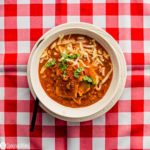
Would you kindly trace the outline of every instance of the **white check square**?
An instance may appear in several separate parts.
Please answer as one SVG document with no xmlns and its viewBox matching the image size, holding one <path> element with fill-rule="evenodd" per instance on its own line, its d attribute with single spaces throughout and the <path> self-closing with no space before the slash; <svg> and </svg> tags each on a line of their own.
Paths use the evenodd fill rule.
<svg viewBox="0 0 150 150">
<path fill-rule="evenodd" d="M 130 3 L 130 0 L 119 0 L 119 3 Z"/>
<path fill-rule="evenodd" d="M 143 149 L 150 149 L 150 136 L 144 136 L 143 139 Z"/>
<path fill-rule="evenodd" d="M 30 92 L 29 88 L 17 88 L 17 99 L 20 100 L 30 100 Z"/>
<path fill-rule="evenodd" d="M 2 112 L 0 112 L 0 124 L 3 125 L 4 123 L 4 113 Z"/>
<path fill-rule="evenodd" d="M 100 150 L 105 150 L 105 138 L 101 138 L 100 137 L 96 138 L 93 138 L 92 145 L 92 150 L 96 150 L 100 148 Z"/>
<path fill-rule="evenodd" d="M 5 52 L 5 46 L 3 41 L 0 41 L 0 54 L 4 54 Z"/>
<path fill-rule="evenodd" d="M 55 4 L 57 2 L 54 0 L 43 0 L 43 4 Z"/>
<path fill-rule="evenodd" d="M 4 88 L 0 87 L 0 100 L 4 100 Z"/>
<path fill-rule="evenodd" d="M 72 4 L 79 4 L 80 2 L 80 0 L 67 0 L 67 3 Z"/>
<path fill-rule="evenodd" d="M 124 53 L 131 53 L 131 41 L 129 40 L 121 40 L 120 39 L 119 44 Z"/>
<path fill-rule="evenodd" d="M 30 149 L 30 141 L 29 137 L 17 137 L 17 144 L 18 142 L 17 147 L 19 149 L 27 149 L 25 150 Z"/>
<path fill-rule="evenodd" d="M 144 112 L 144 124 L 150 124 L 150 112 Z"/>
<path fill-rule="evenodd" d="M 0 17 L 0 29 L 4 29 L 4 17 Z"/>
<path fill-rule="evenodd" d="M 17 28 L 20 29 L 29 29 L 30 27 L 30 17 L 22 16 L 18 16 L 17 19 Z"/>
<path fill-rule="evenodd" d="M 120 15 L 119 18 L 119 27 L 122 28 L 130 28 L 131 26 L 131 20 L 129 15 Z"/>
<path fill-rule="evenodd" d="M 129 112 L 119 112 L 118 115 L 118 124 L 121 125 L 130 125 L 131 123 L 131 113 Z"/>
<path fill-rule="evenodd" d="M 93 0 L 93 3 L 106 3 L 106 0 Z"/>
<path fill-rule="evenodd" d="M 145 65 L 144 68 L 144 75 L 146 76 L 150 76 L 150 65 Z M 147 88 L 149 87 L 144 87 Z M 150 97 L 149 94 L 148 96 Z M 149 88 L 148 90 L 150 90 Z M 146 93 L 147 93 L 147 92 L 146 91 Z M 147 95 L 146 94 L 146 96 L 147 96 Z M 149 97 L 149 99 L 150 99 L 150 98 Z"/>
<path fill-rule="evenodd" d="M 55 138 L 42 138 L 42 150 L 55 150 Z"/>
<path fill-rule="evenodd" d="M 22 125 L 29 125 L 30 123 L 30 118 L 29 113 L 23 112 L 18 112 L 17 115 L 17 124 Z"/>
<path fill-rule="evenodd" d="M 144 16 L 144 28 L 150 28 L 150 16 Z"/>
<path fill-rule="evenodd" d="M 0 137 L 0 142 L 5 142 L 5 137 L 1 136 Z"/>
<path fill-rule="evenodd" d="M 123 100 L 130 100 L 131 98 L 131 88 L 124 88 L 123 94 L 122 95 L 120 99 Z"/>
<path fill-rule="evenodd" d="M 68 138 L 67 144 L 68 142 L 67 147 L 67 149 L 70 150 L 79 150 L 80 148 L 80 142 L 79 138 Z"/>
<path fill-rule="evenodd" d="M 17 4 L 30 4 L 30 0 L 17 0 Z"/>
<path fill-rule="evenodd" d="M 18 43 L 18 53 L 30 53 L 30 42 L 28 41 L 18 41 L 17 45 Z"/>
<path fill-rule="evenodd" d="M 150 0 L 143 0 L 143 3 L 150 3 Z"/>
<path fill-rule="evenodd" d="M 54 118 L 46 113 L 42 113 L 42 124 L 45 125 L 54 125 Z"/>
<path fill-rule="evenodd" d="M 67 16 L 67 22 L 80 22 L 80 17 L 78 16 Z"/>
<path fill-rule="evenodd" d="M 93 120 L 93 125 L 105 125 L 105 115 L 101 115 L 103 116 L 97 118 Z"/>
<path fill-rule="evenodd" d="M 55 17 L 53 16 L 43 16 L 43 28 L 51 28 L 55 26 Z"/>
<path fill-rule="evenodd" d="M 148 41 L 145 40 L 144 43 L 144 52 L 146 53 L 150 53 L 150 40 Z M 149 19 L 149 21 L 150 21 L 150 20 Z"/>
<path fill-rule="evenodd" d="M 118 149 L 130 149 L 130 137 L 128 136 L 124 137 L 118 137 Z"/>
<path fill-rule="evenodd" d="M 150 100 L 150 87 L 144 87 L 144 99 L 146 100 Z"/>
<path fill-rule="evenodd" d="M 105 28 L 106 26 L 106 16 L 93 16 L 93 24 L 97 25 L 98 27 Z"/>
</svg>

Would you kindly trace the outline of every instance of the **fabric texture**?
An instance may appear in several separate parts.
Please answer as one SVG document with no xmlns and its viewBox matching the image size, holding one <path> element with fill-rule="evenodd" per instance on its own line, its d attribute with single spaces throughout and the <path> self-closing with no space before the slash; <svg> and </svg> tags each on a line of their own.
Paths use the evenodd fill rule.
<svg viewBox="0 0 150 150">
<path fill-rule="evenodd" d="M 150 1 L 148 0 L 0 0 L 0 149 L 22 149 L 26 150 L 30 149 L 41 150 L 67 150 L 92 150 L 131 149 L 150 149 Z M 39 108 L 37 116 L 35 131 L 32 133 L 29 132 L 29 128 L 33 110 L 34 100 L 30 92 L 27 82 L 26 69 L 27 63 L 32 47 L 41 35 L 55 26 L 67 22 L 77 22 L 80 21 L 94 24 L 102 28 L 112 35 L 117 41 L 121 47 L 125 57 L 127 65 L 127 70 L 128 74 L 125 89 L 118 103 L 108 112 L 104 115 L 94 120 L 80 123 L 73 123 L 62 121 L 52 117 Z"/>
</svg>

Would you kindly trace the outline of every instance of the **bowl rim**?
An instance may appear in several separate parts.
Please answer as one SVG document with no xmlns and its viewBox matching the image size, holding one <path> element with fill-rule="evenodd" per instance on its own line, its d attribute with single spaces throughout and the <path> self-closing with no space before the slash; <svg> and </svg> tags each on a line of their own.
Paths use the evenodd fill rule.
<svg viewBox="0 0 150 150">
<path fill-rule="evenodd" d="M 100 110 L 95 113 L 94 113 L 90 116 L 85 115 L 76 117 L 72 116 L 66 116 L 62 114 L 58 113 L 57 113 L 54 111 L 52 111 L 49 109 L 40 101 L 40 105 L 45 111 L 54 116 L 60 119 L 62 119 L 68 121 L 76 121 L 74 122 L 89 120 L 94 119 L 94 118 L 103 114 L 109 110 L 118 100 L 124 88 L 126 79 L 126 64 L 125 59 L 121 50 L 119 46 L 115 40 L 106 32 L 100 28 L 99 28 L 96 26 L 91 24 L 78 22 L 79 23 L 67 23 L 59 25 L 48 31 L 44 34 L 41 37 L 36 43 L 32 49 L 32 51 L 29 58 L 27 69 L 27 74 L 28 82 L 31 92 L 34 97 L 37 95 L 33 88 L 32 83 L 31 85 L 30 71 L 30 67 L 31 61 L 35 51 L 36 51 L 38 45 L 39 46 L 42 42 L 42 40 L 48 36 L 51 32 L 56 30 L 56 31 L 61 28 L 62 31 L 65 27 L 69 26 L 74 27 L 72 26 L 76 25 L 84 27 L 86 26 L 86 31 L 88 27 L 89 27 L 97 32 L 99 32 L 96 34 L 99 34 L 100 30 L 105 36 L 107 36 L 111 42 L 111 44 L 106 40 L 104 41 L 111 45 L 117 49 L 117 54 L 118 52 L 119 57 L 121 57 L 121 69 L 120 71 L 122 74 L 120 79 L 121 83 L 120 82 L 121 86 L 119 89 L 121 91 L 117 94 L 113 96 L 111 103 L 109 103 L 109 105 L 102 110 Z M 92 32 L 91 29 L 90 31 Z M 114 49 L 113 47 L 112 49 Z M 86 108 L 85 106 L 84 108 Z"/>
</svg>

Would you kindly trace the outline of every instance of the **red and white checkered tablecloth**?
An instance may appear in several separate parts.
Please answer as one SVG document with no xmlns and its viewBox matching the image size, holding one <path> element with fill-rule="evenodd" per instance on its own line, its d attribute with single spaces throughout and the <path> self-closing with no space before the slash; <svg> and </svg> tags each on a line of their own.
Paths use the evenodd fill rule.
<svg viewBox="0 0 150 150">
<path fill-rule="evenodd" d="M 126 150 L 131 149 L 150 149 L 150 0 L 0 0 L 0 149 L 11 149 L 26 150 L 30 149 L 41 150 L 92 150 L 101 150 L 122 149 Z M 27 84 L 26 67 L 31 50 L 38 38 L 49 29 L 57 25 L 67 22 L 74 22 L 80 21 L 94 24 L 102 28 L 112 35 L 117 40 L 123 51 L 127 62 L 128 74 L 126 85 L 124 92 L 118 103 L 106 114 L 92 121 L 80 123 L 70 123 L 53 118 L 40 109 L 38 112 L 35 131 L 32 133 L 28 132 L 32 114 L 34 101 Z"/>
</svg>

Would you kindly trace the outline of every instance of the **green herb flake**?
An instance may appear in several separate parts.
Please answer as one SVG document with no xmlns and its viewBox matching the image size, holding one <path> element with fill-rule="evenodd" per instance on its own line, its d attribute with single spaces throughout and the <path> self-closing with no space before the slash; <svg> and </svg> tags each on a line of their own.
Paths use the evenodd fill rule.
<svg viewBox="0 0 150 150">
<path fill-rule="evenodd" d="M 55 59 L 51 59 L 53 60 L 47 62 L 45 65 L 46 69 L 47 68 L 54 66 L 56 64 L 56 60 Z"/>
<path fill-rule="evenodd" d="M 68 65 L 67 65 L 65 60 L 63 61 L 59 64 L 59 68 L 63 71 L 65 71 L 67 69 Z"/>
<path fill-rule="evenodd" d="M 75 54 L 69 55 L 66 53 L 62 53 L 61 55 L 61 59 L 62 61 L 68 59 L 75 59 L 79 57 L 81 55 L 79 54 Z"/>
<path fill-rule="evenodd" d="M 90 83 L 93 83 L 93 79 L 92 78 L 88 76 L 84 76 L 83 79 L 83 81 Z"/>
<path fill-rule="evenodd" d="M 61 54 L 62 59 L 67 59 L 68 58 L 68 54 L 64 53 Z"/>
<path fill-rule="evenodd" d="M 69 55 L 68 58 L 71 59 L 75 59 L 79 57 L 81 55 L 79 54 L 71 54 L 73 55 Z"/>
<path fill-rule="evenodd" d="M 74 76 L 75 78 L 79 78 L 80 74 L 84 69 L 85 68 L 80 67 L 78 68 L 74 71 Z"/>
</svg>

